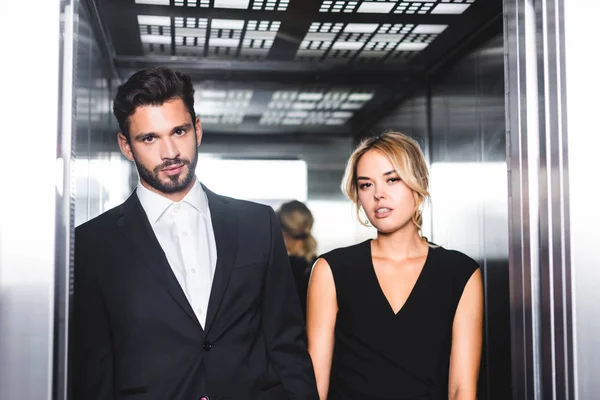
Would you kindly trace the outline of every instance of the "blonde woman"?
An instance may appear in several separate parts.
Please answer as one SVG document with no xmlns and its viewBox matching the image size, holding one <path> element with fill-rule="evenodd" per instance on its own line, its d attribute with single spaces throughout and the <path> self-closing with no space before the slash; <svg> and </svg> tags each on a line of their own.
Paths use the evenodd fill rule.
<svg viewBox="0 0 600 400">
<path fill-rule="evenodd" d="M 305 204 L 296 200 L 282 204 L 276 214 L 282 229 L 283 236 L 293 274 L 295 279 L 298 293 L 304 315 L 306 315 L 307 291 L 311 268 L 316 259 L 317 244 L 311 232 L 314 223 L 314 219 L 311 212 Z"/>
<path fill-rule="evenodd" d="M 476 262 L 464 254 L 431 244 L 421 234 L 421 206 L 428 197 L 428 172 L 421 150 L 416 142 L 404 134 L 393 132 L 365 140 L 353 153 L 348 162 L 342 188 L 366 221 L 377 229 L 377 238 L 353 246 L 337 249 L 321 256 L 315 264 L 309 284 L 307 326 L 310 353 L 315 371 L 320 399 L 350 399 L 475 400 L 481 352 L 483 301 L 481 272 Z"/>
</svg>

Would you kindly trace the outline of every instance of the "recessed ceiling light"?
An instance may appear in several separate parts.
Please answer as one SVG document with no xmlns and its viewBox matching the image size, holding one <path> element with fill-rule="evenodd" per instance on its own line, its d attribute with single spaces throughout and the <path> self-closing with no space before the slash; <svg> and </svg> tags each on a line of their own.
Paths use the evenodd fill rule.
<svg viewBox="0 0 600 400">
<path fill-rule="evenodd" d="M 236 20 L 230 19 L 232 20 L 224 19 L 213 19 L 211 24 L 211 28 L 216 29 L 242 30 L 244 26 L 245 21 L 243 20 Z"/>
<path fill-rule="evenodd" d="M 344 119 L 337 119 L 331 118 L 326 121 L 326 125 L 342 125 L 346 122 L 345 121 Z"/>
<path fill-rule="evenodd" d="M 392 10 L 396 3 L 385 2 L 387 3 L 381 2 L 363 2 L 359 7 L 357 11 L 359 13 L 384 13 L 382 14 L 388 13 Z"/>
<path fill-rule="evenodd" d="M 421 25 L 417 25 L 413 30 L 412 33 L 425 34 L 438 34 L 443 32 L 447 27 L 447 25 L 439 25 L 419 24 Z"/>
<path fill-rule="evenodd" d="M 349 101 L 367 101 L 373 98 L 373 94 L 369 93 L 352 93 L 354 94 L 350 94 L 348 98 Z"/>
<path fill-rule="evenodd" d="M 238 47 L 239 45 L 240 39 L 230 38 L 210 38 L 209 41 L 209 46 L 216 47 Z"/>
<path fill-rule="evenodd" d="M 468 7 L 469 9 L 470 4 L 438 4 L 431 12 L 431 14 L 462 14 Z"/>
<path fill-rule="evenodd" d="M 214 0 L 214 7 L 217 8 L 242 9 L 247 9 L 249 4 L 250 0 Z"/>
<path fill-rule="evenodd" d="M 151 25 L 166 26 L 170 26 L 171 24 L 171 18 L 167 16 L 156 16 L 142 15 L 138 15 L 137 17 L 139 25 Z"/>
<path fill-rule="evenodd" d="M 138 4 L 157 5 L 163 5 L 167 6 L 170 4 L 169 0 L 135 0 L 135 3 Z"/>
<path fill-rule="evenodd" d="M 395 49 L 395 50 L 400 51 L 418 51 L 422 50 L 428 46 L 428 43 L 418 42 L 405 42 L 398 44 L 398 45 Z"/>
<path fill-rule="evenodd" d="M 323 98 L 323 94 L 322 93 L 318 93 L 304 92 L 305 93 L 300 93 L 298 97 L 298 100 L 309 101 L 317 101 L 322 99 Z"/>
<path fill-rule="evenodd" d="M 332 49 L 337 50 L 357 50 L 361 49 L 364 45 L 366 43 L 362 42 L 336 42 L 332 44 Z"/>
<path fill-rule="evenodd" d="M 171 37 L 169 36 L 153 35 L 140 35 L 142 44 L 143 43 L 152 44 L 171 44 Z"/>
<path fill-rule="evenodd" d="M 344 29 L 344 32 L 349 33 L 372 33 L 376 31 L 379 27 L 379 24 L 356 23 L 348 23 Z"/>
</svg>

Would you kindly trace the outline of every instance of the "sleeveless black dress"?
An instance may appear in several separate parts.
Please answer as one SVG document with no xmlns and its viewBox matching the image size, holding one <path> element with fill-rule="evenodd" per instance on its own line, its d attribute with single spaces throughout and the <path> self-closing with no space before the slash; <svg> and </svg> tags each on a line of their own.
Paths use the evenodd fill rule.
<svg viewBox="0 0 600 400">
<path fill-rule="evenodd" d="M 430 248 L 423 268 L 410 295 L 398 313 L 394 313 L 380 286 L 373 266 L 370 240 L 356 245 L 334 250 L 321 256 L 328 262 L 333 273 L 339 310 L 337 316 L 335 330 L 335 342 L 328 400 L 382 400 L 387 399 L 448 400 L 448 379 L 452 326 L 454 315 L 465 285 L 474 272 L 479 268 L 476 262 L 462 253 L 441 248 Z"/>
</svg>

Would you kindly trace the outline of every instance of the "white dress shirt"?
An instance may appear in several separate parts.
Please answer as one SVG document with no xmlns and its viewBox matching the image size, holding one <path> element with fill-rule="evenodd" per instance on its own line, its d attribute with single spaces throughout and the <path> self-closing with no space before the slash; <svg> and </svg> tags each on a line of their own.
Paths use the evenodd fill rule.
<svg viewBox="0 0 600 400">
<path fill-rule="evenodd" d="M 217 256 L 216 246 L 207 197 L 198 179 L 185 197 L 179 202 L 174 202 L 145 188 L 140 182 L 137 187 L 137 195 L 155 234 L 164 252 L 172 270 L 202 326 L 205 326 L 206 316 Z"/>
</svg>

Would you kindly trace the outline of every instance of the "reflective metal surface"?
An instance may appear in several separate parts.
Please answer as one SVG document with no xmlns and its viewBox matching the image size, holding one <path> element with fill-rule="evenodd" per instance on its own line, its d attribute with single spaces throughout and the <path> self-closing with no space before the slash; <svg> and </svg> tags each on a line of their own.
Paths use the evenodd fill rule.
<svg viewBox="0 0 600 400">
<path fill-rule="evenodd" d="M 562 109 L 563 127 L 567 131 L 561 144 L 562 156 L 568 163 L 568 168 L 562 171 L 569 184 L 563 191 L 569 218 L 566 222 L 570 235 L 564 261 L 571 268 L 572 282 L 563 282 L 566 291 L 572 291 L 572 313 L 568 322 L 573 325 L 574 365 L 574 398 L 579 400 L 596 399 L 600 397 L 600 381 L 597 376 L 600 369 L 600 321 L 599 317 L 600 295 L 598 288 L 600 280 L 600 253 L 598 249 L 600 219 L 599 194 L 595 177 L 598 170 L 598 150 L 600 146 L 600 137 L 598 127 L 598 100 L 597 95 L 600 91 L 600 78 L 598 71 L 600 56 L 597 51 L 590 51 L 589 37 L 597 37 L 597 19 L 600 14 L 600 3 L 594 0 L 565 0 L 558 3 L 561 26 L 557 30 L 564 35 L 562 43 L 562 98 L 566 107 Z"/>
<path fill-rule="evenodd" d="M 595 53 L 590 60 L 584 42 L 593 30 L 593 18 L 600 10 L 597 2 L 583 3 L 565 0 L 525 1 L 505 1 L 507 76 L 507 117 L 511 178 L 510 182 L 511 294 L 513 330 L 513 363 L 515 375 L 514 399 L 596 399 L 600 390 L 597 374 L 600 349 L 596 341 L 600 327 L 597 321 L 598 296 L 597 283 L 600 278 L 597 266 L 600 259 L 596 251 L 595 228 L 600 221 L 597 205 L 590 201 L 589 173 L 596 169 L 598 136 L 589 134 L 589 127 L 596 123 L 597 102 L 590 94 L 600 89 L 600 80 L 590 66 L 599 61 Z"/>
<path fill-rule="evenodd" d="M 507 175 L 504 112 L 503 43 L 500 24 L 495 24 L 487 33 L 491 38 L 431 79 L 429 86 L 418 93 L 377 126 L 380 131 L 391 129 L 406 132 L 418 140 L 424 148 L 430 164 L 432 202 L 426 219 L 431 239 L 437 244 L 464 252 L 479 262 L 482 268 L 485 290 L 485 336 L 479 399 L 507 400 L 511 397 L 508 255 Z"/>
<path fill-rule="evenodd" d="M 99 42 L 93 23 L 92 11 L 88 6 L 88 2 L 82 2 L 79 12 L 79 20 L 76 75 L 74 95 L 77 106 L 76 121 L 75 174 L 76 178 L 75 225 L 80 224 L 121 203 L 130 194 L 132 179 L 131 164 L 120 154 L 116 140 L 118 128 L 111 111 L 112 103 L 112 95 L 117 82 L 106 64 L 110 61 L 105 58 L 100 47 L 103 43 Z"/>
<path fill-rule="evenodd" d="M 55 254 L 64 242 L 64 236 L 55 236 L 57 225 L 61 224 L 55 213 L 62 197 L 58 190 L 64 178 L 63 164 L 57 150 L 61 139 L 59 121 L 60 62 L 59 49 L 61 27 L 60 2 L 56 0 L 35 0 L 26 2 L 2 2 L 0 6 L 0 39 L 4 54 L 10 56 L 10 60 L 3 59 L 2 144 L 4 169 L 0 202 L 0 399 L 5 400 L 36 399 L 47 400 L 52 398 L 53 383 L 55 303 Z M 39 62 L 41 56 L 23 43 L 35 43 L 36 48 L 44 49 L 43 62 Z M 36 29 L 23 29 L 25 15 L 27 25 Z M 14 39 L 18 31 L 19 40 Z"/>
</svg>

